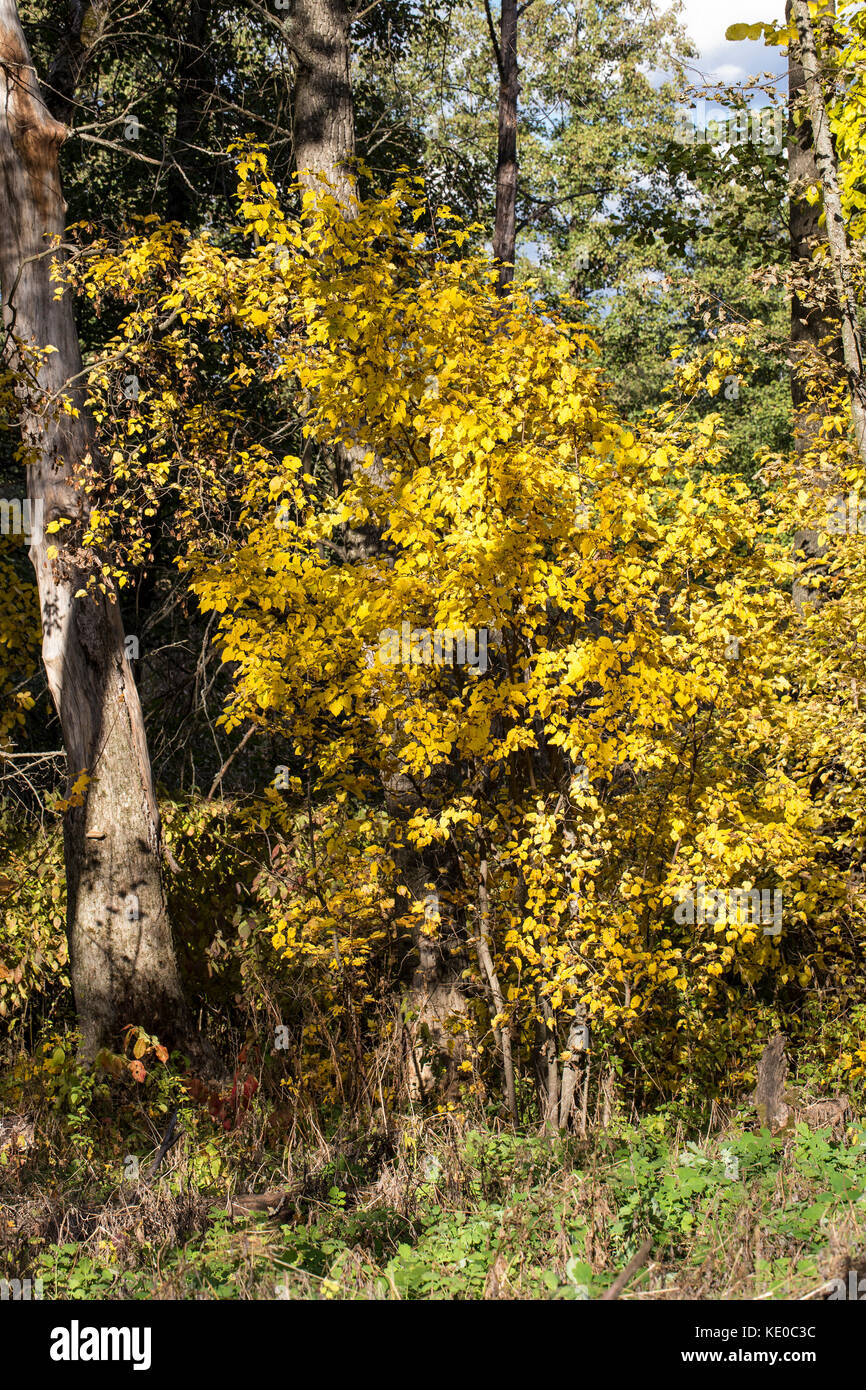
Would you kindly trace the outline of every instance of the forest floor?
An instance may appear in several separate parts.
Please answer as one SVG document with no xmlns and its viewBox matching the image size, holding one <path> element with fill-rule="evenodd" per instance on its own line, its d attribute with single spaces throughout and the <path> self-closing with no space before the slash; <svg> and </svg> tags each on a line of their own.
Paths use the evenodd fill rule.
<svg viewBox="0 0 866 1390">
<path fill-rule="evenodd" d="M 97 1080 L 56 1046 L 39 1063 L 23 1058 L 4 1073 L 0 1100 L 0 1277 L 31 1279 L 44 1299 L 599 1299 L 645 1239 L 653 1246 L 621 1296 L 641 1300 L 826 1298 L 866 1264 L 866 1121 L 815 1130 L 800 1124 L 776 1138 L 760 1128 L 748 1104 L 716 1117 L 712 1132 L 688 1125 L 672 1106 L 629 1122 L 620 1117 L 585 1138 L 510 1132 L 460 1103 L 387 1117 L 375 1111 L 349 1128 L 336 1111 L 330 1126 L 257 1094 L 228 1130 L 180 1090 L 179 1136 L 150 1176 L 174 1104 L 164 1081 L 160 1091 L 122 1077 Z"/>
</svg>

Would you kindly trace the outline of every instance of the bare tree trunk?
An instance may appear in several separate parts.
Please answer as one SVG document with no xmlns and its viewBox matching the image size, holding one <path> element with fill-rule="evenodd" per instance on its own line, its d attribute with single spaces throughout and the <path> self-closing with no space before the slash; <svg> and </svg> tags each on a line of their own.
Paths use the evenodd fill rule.
<svg viewBox="0 0 866 1390">
<path fill-rule="evenodd" d="M 862 461 L 866 464 L 866 383 L 864 379 L 862 345 L 859 327 L 851 258 L 844 223 L 836 157 L 824 98 L 813 27 L 807 0 L 790 0 L 790 12 L 797 29 L 805 90 L 810 116 L 815 159 L 822 188 L 827 234 L 835 291 L 839 309 L 844 366 L 847 378 L 856 444 Z"/>
<path fill-rule="evenodd" d="M 206 118 L 207 97 L 213 86 L 213 73 L 208 51 L 211 22 L 211 0 L 190 0 L 178 71 L 174 161 L 169 176 L 167 192 L 167 217 L 186 225 L 192 220 L 196 194 L 190 178 L 199 162 L 194 146 L 201 143 L 200 133 Z"/>
<path fill-rule="evenodd" d="M 489 921 L 488 867 L 486 858 L 481 861 L 479 872 L 479 930 L 477 946 L 479 961 L 486 976 L 495 1014 L 504 1015 L 506 1011 L 505 1000 L 496 969 L 490 943 Z M 513 1123 L 518 1121 L 510 1025 L 506 1021 L 495 1029 L 496 1041 L 502 1057 L 506 1104 Z"/>
<path fill-rule="evenodd" d="M 351 204 L 357 193 L 355 174 L 351 162 L 354 155 L 354 112 L 350 71 L 350 15 L 345 0 L 295 0 L 290 29 L 290 40 L 298 61 L 293 94 L 293 128 L 295 164 L 300 181 L 309 189 L 333 193 L 346 215 L 351 215 Z"/>
<path fill-rule="evenodd" d="M 794 119 L 801 114 L 805 95 L 804 74 L 797 45 L 790 44 L 788 54 L 788 165 L 789 239 L 793 283 L 791 301 L 791 391 L 795 417 L 795 439 L 799 450 L 807 447 L 812 434 L 802 413 L 807 394 L 805 380 L 810 366 L 819 369 L 822 359 L 827 358 L 835 365 L 842 365 L 842 346 L 838 319 L 827 306 L 816 283 L 814 252 L 827 239 L 819 225 L 820 206 L 809 203 L 805 195 L 806 189 L 818 183 L 819 178 L 814 149 L 811 121 Z"/>
<path fill-rule="evenodd" d="M 30 554 L 36 573 L 42 620 L 42 652 L 49 688 L 60 719 L 71 784 L 84 772 L 91 779 L 71 800 L 64 825 L 71 972 L 85 1055 L 90 1056 L 128 1023 L 140 1024 L 169 1042 L 189 1046 L 192 1036 L 180 986 L 162 884 L 160 826 L 139 699 L 127 654 L 117 601 L 109 584 L 102 588 L 97 557 L 79 543 L 89 508 L 75 469 L 94 449 L 94 424 L 84 405 L 83 367 L 70 294 L 58 295 L 51 273 L 61 254 L 51 246 L 63 236 L 65 208 L 58 169 L 58 152 L 67 130 L 51 117 L 41 96 L 14 0 L 0 0 L 0 185 L 4 212 L 0 225 L 0 261 L 6 358 L 17 374 L 23 440 L 29 451 L 28 490 L 33 510 L 42 509 L 43 523 L 64 522 L 55 534 L 34 531 Z M 33 357 L 49 346 L 53 349 L 43 360 Z"/>
<path fill-rule="evenodd" d="M 406 826 L 422 805 L 423 792 L 430 793 L 430 781 L 419 788 L 400 771 L 382 773 L 382 784 L 389 815 L 398 836 L 404 839 L 393 851 L 400 882 L 407 888 L 411 901 L 425 906 L 412 932 L 413 950 L 405 965 L 413 969 L 406 993 L 408 1031 L 413 1058 L 411 1094 L 417 1100 L 451 1088 L 457 1082 L 464 1051 L 462 1040 L 449 1024 L 466 1014 L 467 1006 L 463 975 L 466 964 L 466 933 L 453 904 L 454 890 L 462 880 L 449 845 L 420 850 L 405 842 Z"/>
<path fill-rule="evenodd" d="M 501 0 L 500 32 L 498 42 L 488 0 L 484 2 L 500 80 L 498 112 L 498 146 L 497 155 L 495 221 L 493 244 L 494 258 L 499 265 L 499 286 L 501 291 L 513 281 L 516 238 L 516 204 L 518 171 L 517 148 L 518 100 L 519 92 L 517 49 L 519 11 L 517 0 Z"/>
<path fill-rule="evenodd" d="M 804 116 L 805 82 L 798 44 L 790 43 L 788 53 L 788 190 L 791 285 L 791 329 L 790 382 L 795 446 L 798 458 L 798 483 L 809 490 L 823 490 L 832 480 L 817 475 L 808 458 L 821 430 L 809 403 L 809 381 L 819 378 L 828 364 L 837 370 L 843 363 L 839 322 L 828 305 L 829 284 L 819 271 L 814 251 L 827 241 L 819 222 L 820 207 L 809 202 L 805 191 L 819 182 L 811 122 Z M 816 606 L 821 600 L 820 578 L 827 566 L 822 562 L 827 548 L 821 545 L 819 528 L 815 526 L 799 529 L 794 538 L 794 553 L 802 567 L 795 578 L 792 595 L 796 607 L 801 613 L 807 603 Z M 786 20 L 791 21 L 791 0 L 787 1 Z"/>
<path fill-rule="evenodd" d="M 535 1059 L 542 1124 L 544 1131 L 558 1128 L 560 1103 L 560 1082 L 555 1017 L 548 997 L 543 994 L 539 983 L 536 987 L 536 1055 Z"/>
<path fill-rule="evenodd" d="M 88 48 L 82 41 L 82 25 L 89 8 L 88 0 L 68 0 L 66 25 L 45 82 L 45 97 L 48 108 L 55 119 L 66 124 L 71 124 L 75 109 L 75 95 L 88 60 Z"/>
<path fill-rule="evenodd" d="M 288 36 L 297 61 L 292 98 L 294 156 L 298 180 L 306 191 L 335 198 L 345 219 L 355 215 L 358 190 L 354 165 L 354 106 L 351 85 L 350 15 L 345 0 L 296 0 Z M 380 464 L 365 465 L 367 450 L 339 445 L 333 449 L 333 459 L 339 487 L 345 487 L 355 474 L 364 472 L 375 481 L 384 481 Z M 349 562 L 368 560 L 381 550 L 381 533 L 372 523 L 345 527 L 343 541 Z"/>
<path fill-rule="evenodd" d="M 572 1056 L 563 1069 L 560 1098 L 559 1119 L 559 1129 L 567 1129 L 571 1121 L 578 1079 L 578 1066 L 575 1054 L 583 1057 L 584 1080 L 588 1074 L 588 1029 L 585 1019 L 585 1010 L 580 1008 L 570 1031 L 566 1046 Z"/>
</svg>

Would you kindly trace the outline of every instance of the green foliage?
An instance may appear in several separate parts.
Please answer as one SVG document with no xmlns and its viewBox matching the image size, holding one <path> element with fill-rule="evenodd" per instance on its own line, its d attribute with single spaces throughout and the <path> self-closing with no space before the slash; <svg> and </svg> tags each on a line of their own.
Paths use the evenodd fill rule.
<svg viewBox="0 0 866 1390">
<path fill-rule="evenodd" d="M 0 1018 L 7 1026 L 21 1021 L 28 1008 L 39 1011 L 43 1018 L 64 1011 L 63 991 L 68 988 L 68 953 L 65 931 L 66 901 L 62 846 L 56 833 L 46 828 L 37 833 L 21 819 L 20 812 L 7 805 L 0 813 Z"/>
<path fill-rule="evenodd" d="M 222 1299 L 475 1299 L 505 1297 L 564 1300 L 597 1299 L 647 1234 L 653 1239 L 652 1259 L 635 1276 L 624 1297 L 651 1290 L 681 1297 L 792 1298 L 821 1283 L 832 1250 L 866 1209 L 862 1138 L 800 1128 L 790 1141 L 735 1124 L 718 1134 L 690 1138 L 659 1115 L 650 1122 L 614 1128 L 589 1142 L 495 1133 L 478 1127 L 446 1131 L 428 1122 L 407 1130 L 391 1159 L 341 1164 L 308 1150 L 317 1180 L 278 1223 L 263 1215 L 238 1221 L 212 1202 L 221 1183 L 239 1181 L 250 1159 L 225 1136 L 209 1144 L 226 1166 L 218 1175 L 189 1159 L 200 1151 L 193 1140 L 177 1162 L 185 1174 L 181 1186 L 167 1173 L 152 1196 L 130 1190 L 124 1195 L 124 1225 L 105 1207 L 93 1237 L 35 1247 L 31 1270 L 44 1281 L 45 1297 L 84 1299 L 144 1299 L 156 1296 Z M 183 1187 L 201 1193 L 199 1228 L 180 1240 L 169 1234 Z M 399 1179 L 401 1195 L 396 1207 L 370 1189 L 375 1175 L 377 1188 Z M 130 1221 L 138 1222 L 136 1240 L 125 1239 Z M 327 1186 L 336 1170 L 343 1174 L 340 1186 Z"/>
</svg>

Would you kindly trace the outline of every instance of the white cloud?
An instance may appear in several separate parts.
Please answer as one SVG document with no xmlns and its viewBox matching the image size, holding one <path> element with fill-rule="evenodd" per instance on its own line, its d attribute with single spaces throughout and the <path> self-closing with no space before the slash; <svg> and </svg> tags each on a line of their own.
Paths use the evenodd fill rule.
<svg viewBox="0 0 866 1390">
<path fill-rule="evenodd" d="M 785 0 L 683 0 L 682 21 L 700 53 L 696 66 L 703 75 L 712 81 L 735 82 L 753 74 L 769 71 L 782 75 L 785 69 L 785 61 L 777 47 L 767 48 L 761 41 L 732 43 L 725 39 L 725 32 L 729 25 L 739 22 L 780 22 L 784 20 Z"/>
</svg>

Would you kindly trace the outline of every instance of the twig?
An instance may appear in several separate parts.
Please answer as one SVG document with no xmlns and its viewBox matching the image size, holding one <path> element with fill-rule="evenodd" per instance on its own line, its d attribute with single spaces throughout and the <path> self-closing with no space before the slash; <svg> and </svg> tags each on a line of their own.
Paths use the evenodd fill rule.
<svg viewBox="0 0 866 1390">
<path fill-rule="evenodd" d="M 250 726 L 236 747 L 229 755 L 217 773 L 213 781 L 205 801 L 210 802 L 213 798 L 216 792 L 217 788 L 221 783 L 223 776 L 236 756 L 245 746 L 255 731 L 256 725 L 250 725 Z"/>
</svg>

